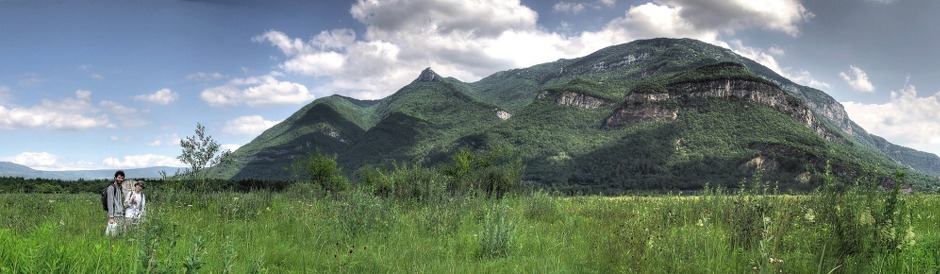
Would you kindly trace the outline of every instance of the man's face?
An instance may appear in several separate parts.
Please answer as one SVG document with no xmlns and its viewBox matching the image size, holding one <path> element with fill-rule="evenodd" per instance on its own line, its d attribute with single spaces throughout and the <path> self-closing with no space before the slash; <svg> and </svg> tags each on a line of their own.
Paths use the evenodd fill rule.
<svg viewBox="0 0 940 274">
<path fill-rule="evenodd" d="M 115 181 L 119 183 L 119 184 L 123 182 L 124 180 L 124 176 L 122 175 L 117 175 L 119 176 L 115 176 Z"/>
</svg>

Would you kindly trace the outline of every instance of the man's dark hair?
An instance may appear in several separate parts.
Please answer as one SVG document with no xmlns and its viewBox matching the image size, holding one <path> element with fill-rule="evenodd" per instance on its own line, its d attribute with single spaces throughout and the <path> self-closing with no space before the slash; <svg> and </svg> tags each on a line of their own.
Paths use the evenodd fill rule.
<svg viewBox="0 0 940 274">
<path fill-rule="evenodd" d="M 115 172 L 114 177 L 117 177 L 119 175 L 123 177 L 126 177 L 124 172 L 123 170 L 119 170 Z"/>
</svg>

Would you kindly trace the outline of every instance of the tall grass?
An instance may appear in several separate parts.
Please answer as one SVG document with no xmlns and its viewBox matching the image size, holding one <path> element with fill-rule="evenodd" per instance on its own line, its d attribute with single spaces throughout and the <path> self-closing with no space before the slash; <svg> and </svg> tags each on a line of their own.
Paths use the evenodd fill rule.
<svg viewBox="0 0 940 274">
<path fill-rule="evenodd" d="M 104 236 L 105 217 L 94 194 L 0 194 L 0 273 L 200 273 L 273 273 L 294 272 L 357 273 L 396 272 L 449 273 L 458 272 L 716 273 L 937 273 L 940 269 L 940 196 L 922 194 L 904 195 L 898 190 L 905 177 L 898 173 L 892 181 L 841 181 L 826 172 L 826 185 L 814 193 L 796 196 L 780 195 L 758 175 L 741 183 L 739 190 L 708 189 L 696 196 L 559 197 L 543 191 L 520 192 L 515 175 L 522 171 L 511 162 L 505 170 L 485 158 L 464 152 L 447 173 L 419 166 L 396 165 L 393 169 L 365 169 L 358 185 L 346 191 L 334 192 L 314 183 L 297 183 L 281 193 L 271 191 L 198 193 L 170 190 L 149 194 L 147 219 L 114 238 Z M 501 184 L 480 183 L 499 176 Z"/>
<path fill-rule="evenodd" d="M 823 194 L 797 196 L 714 192 L 698 196 L 607 197 L 559 197 L 543 194 L 515 195 L 499 200 L 482 197 L 420 205 L 383 198 L 359 191 L 340 199 L 299 199 L 285 193 L 219 193 L 211 196 L 212 204 L 228 203 L 232 205 L 203 207 L 165 201 L 152 201 L 149 220 L 112 239 L 104 236 L 104 215 L 96 208 L 93 194 L 0 194 L 3 221 L 0 225 L 0 273 L 71 272 L 121 272 L 174 273 L 190 271 L 243 273 L 274 272 L 651 272 L 655 273 L 698 272 L 742 273 L 753 272 L 815 273 L 819 272 L 852 273 L 864 272 L 933 273 L 940 269 L 940 233 L 935 229 L 940 220 L 940 196 L 917 194 L 897 197 L 908 213 L 902 244 L 885 240 L 887 235 L 873 229 L 876 221 L 856 213 L 843 215 L 855 217 L 827 220 Z M 834 239 L 838 222 L 845 227 L 857 227 L 854 241 Z M 857 203 L 865 197 L 846 192 L 839 198 L 843 204 Z M 24 209 L 51 203 L 40 216 Z M 864 207 L 856 212 L 875 212 Z"/>
</svg>

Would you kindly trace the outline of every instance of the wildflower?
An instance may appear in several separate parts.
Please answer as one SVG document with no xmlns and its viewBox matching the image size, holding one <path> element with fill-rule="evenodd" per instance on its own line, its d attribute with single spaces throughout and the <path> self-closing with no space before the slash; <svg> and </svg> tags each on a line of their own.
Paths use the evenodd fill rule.
<svg viewBox="0 0 940 274">
<path fill-rule="evenodd" d="M 870 225 L 874 223 L 874 219 L 870 212 L 866 211 L 864 211 L 859 217 L 859 223 L 863 225 Z"/>
<path fill-rule="evenodd" d="M 769 258 L 769 262 L 772 264 L 774 264 L 783 263 L 784 261 L 782 259 L 772 258 L 773 257 Z"/>
<path fill-rule="evenodd" d="M 704 221 L 702 219 L 698 219 L 697 223 L 696 224 L 697 226 L 702 227 L 704 226 Z"/>
<path fill-rule="evenodd" d="M 804 219 L 806 219 L 809 223 L 813 223 L 816 217 L 812 208 L 808 209 L 807 210 L 807 211 L 804 215 Z"/>
</svg>

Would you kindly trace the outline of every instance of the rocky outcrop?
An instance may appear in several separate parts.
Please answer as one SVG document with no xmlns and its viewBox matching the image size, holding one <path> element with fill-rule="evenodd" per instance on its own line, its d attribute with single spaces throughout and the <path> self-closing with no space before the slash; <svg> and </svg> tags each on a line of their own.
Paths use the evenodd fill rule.
<svg viewBox="0 0 940 274">
<path fill-rule="evenodd" d="M 437 82 L 442 78 L 429 67 L 425 69 L 424 69 L 419 76 L 415 81 L 422 82 Z"/>
<path fill-rule="evenodd" d="M 580 93 L 570 92 L 564 92 L 559 98 L 557 102 L 561 105 L 573 106 L 581 108 L 592 109 L 608 105 L 607 101 L 602 99 L 586 95 Z"/>
<path fill-rule="evenodd" d="M 502 120 L 506 120 L 510 118 L 511 118 L 512 115 L 510 113 L 503 110 L 495 109 L 496 115 Z"/>
<path fill-rule="evenodd" d="M 687 105 L 686 102 L 695 98 L 721 98 L 731 100 L 745 100 L 771 108 L 791 117 L 813 131 L 818 135 L 829 140 L 841 139 L 826 129 L 813 113 L 809 106 L 801 100 L 770 84 L 755 81 L 730 79 L 704 82 L 674 84 L 668 87 L 668 93 L 642 94 L 631 94 L 620 107 L 605 122 L 606 127 L 618 127 L 635 122 L 650 121 L 675 120 L 678 113 L 676 105 Z M 668 101 L 675 101 L 674 107 L 669 107 Z"/>
<path fill-rule="evenodd" d="M 347 139 L 342 136 L 339 132 L 332 128 L 326 128 L 321 131 L 321 132 L 325 135 L 337 140 L 338 141 L 342 143 L 348 144 L 349 142 Z"/>
<path fill-rule="evenodd" d="M 676 119 L 678 114 L 678 108 L 676 107 L 661 103 L 670 98 L 669 94 L 630 94 L 627 98 L 624 104 L 605 120 L 605 127 L 621 127 L 631 123 L 655 121 L 672 121 Z"/>
</svg>

